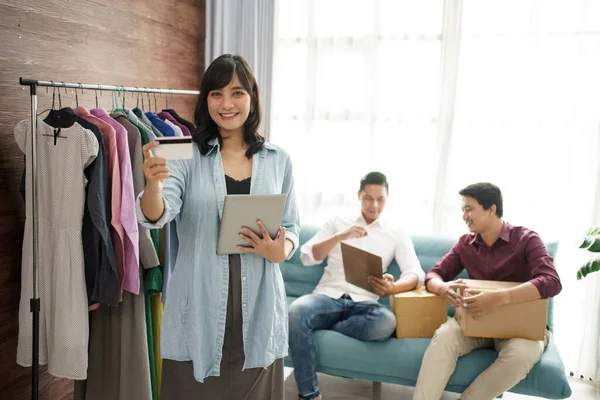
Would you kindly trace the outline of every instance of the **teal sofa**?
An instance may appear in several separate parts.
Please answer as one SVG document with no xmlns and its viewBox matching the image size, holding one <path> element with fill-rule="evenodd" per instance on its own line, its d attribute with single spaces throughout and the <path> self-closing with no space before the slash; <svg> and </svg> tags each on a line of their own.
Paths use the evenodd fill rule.
<svg viewBox="0 0 600 400">
<path fill-rule="evenodd" d="M 394 337 L 384 342 L 362 342 L 333 331 L 321 330 L 313 333 L 317 348 L 318 365 L 317 370 L 322 373 L 343 377 L 411 386 L 415 385 L 422 359 L 430 339 L 398 339 Z M 558 350 L 552 338 L 541 359 L 533 368 L 527 377 L 510 390 L 512 392 L 552 399 L 563 399 L 571 397 L 571 391 Z M 326 260 L 321 265 L 308 267 L 301 265 L 299 250 L 291 259 L 280 265 L 287 293 L 288 305 L 300 296 L 311 293 L 321 278 Z M 492 349 L 479 349 L 459 359 L 456 370 L 450 378 L 446 390 L 461 393 L 483 371 L 492 364 L 498 354 Z M 447 253 L 454 244 L 454 240 L 430 236 L 416 236 L 412 237 L 417 255 L 424 270 L 429 271 L 441 257 Z M 303 226 L 301 230 L 300 241 L 301 246 L 317 233 L 316 227 Z M 548 324 L 551 331 L 553 326 L 553 303 L 551 298 L 549 305 Z M 395 260 L 387 271 L 399 278 L 399 268 Z M 547 245 L 550 254 L 554 256 L 557 249 L 557 243 L 551 243 Z M 291 357 L 285 359 L 286 366 L 293 367 Z M 389 298 L 382 298 L 380 302 L 389 307 Z M 448 307 L 448 315 L 453 316 L 453 308 Z M 374 384 L 374 397 L 377 397 L 377 390 Z M 469 277 L 463 272 L 460 277 Z"/>
</svg>

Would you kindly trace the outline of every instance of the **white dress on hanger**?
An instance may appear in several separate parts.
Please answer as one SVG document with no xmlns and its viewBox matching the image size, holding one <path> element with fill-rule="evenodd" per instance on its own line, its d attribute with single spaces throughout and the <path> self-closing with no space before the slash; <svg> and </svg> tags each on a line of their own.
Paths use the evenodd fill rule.
<svg viewBox="0 0 600 400">
<path fill-rule="evenodd" d="M 54 376 L 71 379 L 85 379 L 87 375 L 89 326 L 88 321 L 88 304 L 85 280 L 82 235 L 82 218 L 84 212 L 86 179 L 83 171 L 98 155 L 98 142 L 93 133 L 76 123 L 68 128 L 62 128 L 54 145 L 55 138 L 43 135 L 52 135 L 55 129 L 38 118 L 37 122 L 38 224 L 38 236 L 39 296 L 41 300 L 39 365 L 48 364 L 48 372 Z M 31 187 L 32 177 L 30 119 L 18 123 L 14 131 L 15 141 L 26 156 L 26 218 L 23 244 L 21 290 L 19 313 L 19 330 L 17 356 L 17 363 L 23 366 L 32 366 L 32 314 L 30 310 L 30 300 L 33 295 L 33 228 Z"/>
</svg>

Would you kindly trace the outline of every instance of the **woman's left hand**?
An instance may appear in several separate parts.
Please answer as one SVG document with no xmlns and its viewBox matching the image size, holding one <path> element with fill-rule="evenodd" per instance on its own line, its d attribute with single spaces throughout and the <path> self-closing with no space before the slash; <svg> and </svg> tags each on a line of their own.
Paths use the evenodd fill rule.
<svg viewBox="0 0 600 400">
<path fill-rule="evenodd" d="M 248 228 L 244 227 L 240 236 L 243 239 L 248 243 L 250 247 L 238 246 L 239 249 L 245 252 L 252 253 L 259 255 L 274 263 L 279 263 L 284 261 L 287 257 L 285 250 L 286 233 L 285 228 L 280 227 L 277 237 L 273 240 L 270 236 L 264 224 L 259 219 L 257 223 L 262 235 L 262 239 Z"/>
</svg>

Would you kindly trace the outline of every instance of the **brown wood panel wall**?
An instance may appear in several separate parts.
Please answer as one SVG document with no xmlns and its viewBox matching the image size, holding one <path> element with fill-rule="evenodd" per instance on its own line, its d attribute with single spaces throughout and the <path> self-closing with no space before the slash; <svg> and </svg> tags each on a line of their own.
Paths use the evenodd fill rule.
<svg viewBox="0 0 600 400">
<path fill-rule="evenodd" d="M 179 0 L 174 2 L 155 0 L 0 0 L 0 398 L 15 400 L 31 398 L 30 387 L 31 378 L 30 369 L 21 367 L 16 364 L 22 240 L 24 223 L 24 206 L 18 191 L 20 178 L 23 168 L 23 155 L 14 142 L 13 129 L 17 122 L 30 116 L 30 99 L 28 90 L 23 90 L 18 83 L 19 77 L 43 80 L 179 89 L 197 89 L 204 66 L 205 6 L 203 0 Z M 40 381 L 40 399 L 72 399 L 72 381 L 56 379 L 43 372 Z M 170 107 L 174 108 L 185 118 L 192 120 L 195 97 L 173 96 L 168 98 Z M 39 88 L 39 111 L 46 109 L 51 105 L 52 89 Z M 89 108 L 95 108 L 94 91 L 85 91 L 79 94 L 79 103 Z M 62 91 L 62 106 L 75 106 L 74 90 Z M 100 107 L 111 108 L 111 92 L 105 92 L 98 98 Z M 136 103 L 136 97 L 129 94 L 126 98 L 126 108 Z M 158 109 L 165 108 L 165 96 L 157 96 Z M 150 107 L 154 111 L 154 95 Z M 147 110 L 147 95 L 144 102 Z"/>
</svg>

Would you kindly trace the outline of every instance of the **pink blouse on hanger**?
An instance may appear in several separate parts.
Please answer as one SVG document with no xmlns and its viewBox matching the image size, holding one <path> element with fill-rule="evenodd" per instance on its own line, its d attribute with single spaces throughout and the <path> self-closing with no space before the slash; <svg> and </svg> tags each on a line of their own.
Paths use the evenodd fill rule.
<svg viewBox="0 0 600 400">
<path fill-rule="evenodd" d="M 109 115 L 105 109 L 101 108 L 90 110 L 90 113 L 107 123 L 115 130 L 118 159 L 120 166 L 121 186 L 122 192 L 120 214 L 120 220 L 124 228 L 126 234 L 124 242 L 125 258 L 123 289 L 135 294 L 139 294 L 140 288 L 139 263 L 139 234 L 135 206 L 135 198 L 133 184 L 133 175 L 126 129 Z"/>
</svg>

